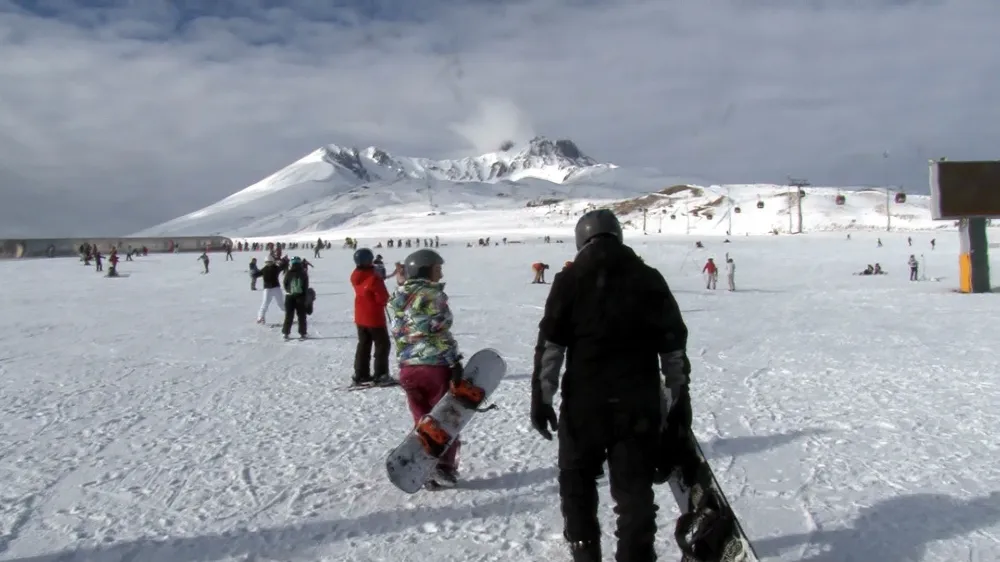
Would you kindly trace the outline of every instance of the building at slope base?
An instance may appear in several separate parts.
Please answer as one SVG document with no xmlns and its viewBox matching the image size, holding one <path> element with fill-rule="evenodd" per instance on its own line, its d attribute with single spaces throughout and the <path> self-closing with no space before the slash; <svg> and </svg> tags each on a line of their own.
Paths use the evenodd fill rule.
<svg viewBox="0 0 1000 562">
<path fill-rule="evenodd" d="M 113 238 L 105 237 L 83 238 L 64 238 L 8 239 L 0 240 L 0 259 L 34 258 L 39 257 L 67 257 L 79 255 L 80 246 L 86 243 L 97 246 L 100 251 L 107 253 L 113 246 L 124 252 L 130 246 L 134 249 L 146 248 L 153 253 L 184 252 L 199 252 L 205 249 L 220 249 L 227 243 L 232 244 L 232 239 L 220 236 L 187 236 L 183 237 L 135 237 Z"/>
</svg>

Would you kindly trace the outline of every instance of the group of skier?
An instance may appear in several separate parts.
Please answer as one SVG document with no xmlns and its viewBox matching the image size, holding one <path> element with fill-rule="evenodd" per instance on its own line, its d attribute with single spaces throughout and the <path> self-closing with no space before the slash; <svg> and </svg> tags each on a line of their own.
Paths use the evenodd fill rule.
<svg viewBox="0 0 1000 562">
<path fill-rule="evenodd" d="M 256 258 L 252 258 L 250 264 L 251 290 L 256 290 L 256 282 L 258 278 L 262 280 L 264 292 L 261 305 L 257 315 L 257 324 L 266 324 L 266 314 L 273 300 L 284 314 L 284 318 L 281 329 L 284 338 L 289 339 L 293 322 L 297 321 L 297 329 L 301 339 L 308 338 L 308 327 L 307 316 L 311 314 L 316 292 L 309 287 L 308 267 L 313 265 L 297 256 L 290 258 L 286 256 L 276 259 L 273 254 L 266 259 L 264 268 L 258 268 Z M 283 272 L 283 279 L 278 280 Z"/>
<path fill-rule="evenodd" d="M 678 463 L 683 440 L 691 426 L 690 365 L 686 352 L 687 329 L 677 303 L 662 275 L 623 243 L 621 224 L 611 210 L 594 210 L 581 217 L 575 231 L 577 254 L 553 279 L 538 329 L 531 380 L 530 424 L 545 440 L 558 436 L 559 493 L 564 521 L 563 533 L 575 562 L 601 561 L 601 533 L 598 522 L 597 480 L 607 462 L 618 519 L 617 562 L 649 562 L 656 559 L 654 544 L 657 531 L 654 485 L 665 482 Z M 354 321 L 358 332 L 352 385 L 402 387 L 414 423 L 429 412 L 464 376 L 463 356 L 451 329 L 454 319 L 444 287 L 444 259 L 432 248 L 419 248 L 388 272 L 381 258 L 366 247 L 354 251 L 355 268 L 349 278 L 355 294 Z M 286 313 L 282 331 L 287 339 L 296 314 L 300 336 L 305 337 L 309 278 L 304 259 L 270 256 L 260 270 L 252 260 L 251 290 L 261 278 L 264 294 L 257 322 L 262 323 L 272 300 Z M 427 484 L 431 487 L 454 487 L 458 480 L 458 456 L 463 442 L 458 438 L 439 461 Z M 390 378 L 389 357 L 394 343 L 399 369 L 398 381 Z M 537 282 L 543 282 L 547 264 L 533 264 Z M 561 385 L 562 399 L 558 415 L 553 401 Z M 391 294 L 385 283 L 392 277 L 396 286 Z"/>
<path fill-rule="evenodd" d="M 610 210 L 596 210 L 583 215 L 576 228 L 577 257 L 554 276 L 537 335 L 531 382 L 530 421 L 535 430 L 547 440 L 558 434 L 559 491 L 564 519 L 564 535 L 575 562 L 600 562 L 601 549 L 596 480 L 608 462 L 612 495 L 618 505 L 617 562 L 647 562 L 655 560 L 656 511 L 653 485 L 664 482 L 677 465 L 681 439 L 691 429 L 690 364 L 686 354 L 687 330 L 679 308 L 664 278 L 623 243 L 621 224 Z M 376 257 L 364 247 L 353 254 L 356 267 L 350 276 L 355 293 L 355 321 L 358 333 L 353 382 L 357 385 L 389 381 L 390 342 L 394 343 L 400 368 L 399 381 L 415 424 L 464 376 L 463 357 L 451 332 L 453 317 L 442 282 L 444 259 L 430 247 L 412 252 L 395 270 L 397 288 L 391 296 L 385 282 L 389 276 L 376 268 Z M 458 479 L 459 438 L 441 458 L 428 484 L 438 487 L 453 487 Z M 561 380 L 562 400 L 558 416 L 553 405 Z M 549 268 L 543 264 L 532 266 L 537 275 Z M 374 372 L 369 370 L 374 346 Z"/>
<path fill-rule="evenodd" d="M 354 318 L 358 336 L 352 381 L 355 386 L 386 386 L 399 384 L 405 392 L 408 406 L 415 423 L 426 414 L 448 393 L 451 383 L 461 380 L 464 370 L 457 343 L 450 331 L 453 319 L 442 281 L 444 259 L 435 251 L 427 247 L 413 252 L 401 263 L 397 263 L 393 273 L 397 287 L 391 297 L 385 283 L 389 275 L 380 256 L 375 256 L 369 248 L 361 248 L 354 252 L 355 269 L 349 278 L 355 293 Z M 458 480 L 457 459 L 461 444 L 457 439 L 441 459 L 427 484 L 432 487 L 453 487 Z M 390 337 L 394 341 L 400 370 L 398 382 L 389 376 Z"/>
<path fill-rule="evenodd" d="M 702 269 L 702 273 L 705 277 L 706 281 L 706 288 L 712 290 L 716 289 L 718 279 L 719 269 L 713 258 L 709 257 Z M 725 263 L 727 282 L 729 291 L 735 291 L 735 262 L 727 253 L 725 257 Z"/>
</svg>

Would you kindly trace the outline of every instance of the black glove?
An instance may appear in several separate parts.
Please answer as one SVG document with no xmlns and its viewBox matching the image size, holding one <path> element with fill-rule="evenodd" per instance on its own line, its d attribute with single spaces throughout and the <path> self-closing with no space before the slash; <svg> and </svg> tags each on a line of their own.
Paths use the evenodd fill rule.
<svg viewBox="0 0 1000 562">
<path fill-rule="evenodd" d="M 450 380 L 452 384 L 458 383 L 464 376 L 464 368 L 461 362 L 462 357 L 463 356 L 459 355 L 454 363 L 451 367 L 450 376 Z"/>
<path fill-rule="evenodd" d="M 690 435 L 693 416 L 688 385 L 682 385 L 670 396 L 671 402 L 667 401 L 668 396 L 666 392 L 661 395 L 662 403 L 663 426 L 660 435 L 660 445 L 656 461 L 656 471 L 654 477 L 654 483 L 659 484 L 665 483 L 677 467 L 683 468 L 688 465 L 693 453 Z"/>
<path fill-rule="evenodd" d="M 690 382 L 690 377 L 691 367 L 689 359 L 684 351 L 677 351 L 669 353 L 660 353 L 661 370 L 664 388 L 669 392 L 670 396 L 667 405 L 667 409 L 673 406 L 677 401 L 681 393 L 682 388 L 687 386 Z M 665 417 L 667 413 L 665 409 L 663 416 Z"/>
<path fill-rule="evenodd" d="M 550 426 L 552 431 L 558 430 L 558 419 L 554 409 L 551 404 L 547 404 L 543 401 L 539 382 L 532 380 L 532 389 L 531 410 L 530 414 L 532 427 L 546 440 L 552 440 L 552 435 L 549 430 Z"/>
</svg>

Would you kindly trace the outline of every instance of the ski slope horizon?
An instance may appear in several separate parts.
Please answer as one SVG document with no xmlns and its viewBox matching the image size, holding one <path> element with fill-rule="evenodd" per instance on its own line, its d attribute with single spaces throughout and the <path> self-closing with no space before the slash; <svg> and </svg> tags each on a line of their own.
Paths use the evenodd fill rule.
<svg viewBox="0 0 1000 562">
<path fill-rule="evenodd" d="M 263 252 L 234 252 L 235 263 L 214 251 L 209 275 L 191 254 L 157 254 L 118 264 L 127 277 L 108 279 L 70 258 L 0 261 L 4 278 L 32 280 L 17 291 L 0 292 L 6 322 L 0 328 L 0 470 L 4 482 L 0 514 L 0 562 L 188 562 L 266 560 L 301 562 L 413 561 L 484 562 L 568 561 L 557 494 L 556 445 L 533 432 L 528 417 L 533 346 L 548 286 L 530 284 L 532 262 L 559 264 L 574 257 L 573 244 L 522 244 L 488 248 L 442 247 L 446 287 L 455 316 L 454 333 L 464 354 L 489 346 L 503 354 L 510 371 L 493 398 L 500 408 L 477 416 L 463 434 L 459 489 L 407 496 L 387 482 L 383 458 L 412 426 L 400 388 L 340 392 L 351 376 L 355 343 L 351 250 L 334 248 L 313 261 L 311 251 L 293 250 L 316 264 L 310 275 L 319 297 L 309 323 L 313 341 L 282 343 L 279 331 L 254 324 L 262 292 L 250 292 L 246 263 Z M 689 237 L 635 238 L 627 241 L 650 264 L 660 269 L 675 293 L 689 328 L 694 429 L 722 486 L 761 558 L 774 562 L 939 562 L 1000 560 L 1000 455 L 995 319 L 1000 303 L 993 294 L 957 295 L 958 237 L 923 233 L 858 233 L 852 236 L 734 237 L 728 245 L 713 237 L 698 251 Z M 672 534 L 677 512 L 668 488 L 659 486 L 657 550 L 661 560 L 679 559 Z M 699 271 L 707 256 L 721 260 L 727 252 L 735 259 L 737 292 L 706 291 Z M 606 478 L 598 484 L 605 560 L 613 553 L 613 515 Z M 916 254 L 931 281 L 907 282 L 906 260 Z M 890 273 L 876 278 L 851 275 L 877 261 Z M 380 249 L 389 264 L 413 250 Z M 280 321 L 273 306 L 267 321 Z"/>
<path fill-rule="evenodd" d="M 586 209 L 609 206 L 617 211 L 627 229 L 645 233 L 719 235 L 767 234 L 799 230 L 799 214 L 794 188 L 772 184 L 701 185 L 651 169 L 627 169 L 588 157 L 571 141 L 538 137 L 505 150 L 456 160 L 397 157 L 375 146 L 361 150 L 328 144 L 266 178 L 210 206 L 137 233 L 132 236 L 220 235 L 235 238 L 293 241 L 353 237 L 414 237 L 466 235 L 491 236 L 542 236 L 565 232 Z M 918 231 L 952 228 L 952 222 L 931 220 L 929 195 L 905 194 L 906 202 L 895 202 L 899 189 L 860 187 L 835 188 L 805 187 L 801 210 L 803 231 L 876 230 L 890 222 L 898 229 Z"/>
</svg>

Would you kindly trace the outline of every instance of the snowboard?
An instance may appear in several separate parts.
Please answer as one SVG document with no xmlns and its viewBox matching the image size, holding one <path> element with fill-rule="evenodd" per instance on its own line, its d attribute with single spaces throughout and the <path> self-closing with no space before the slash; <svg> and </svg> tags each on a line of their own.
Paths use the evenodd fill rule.
<svg viewBox="0 0 1000 562">
<path fill-rule="evenodd" d="M 312 315 L 313 311 L 313 306 L 316 299 L 316 294 L 314 289 L 308 288 L 305 294 L 305 309 L 307 315 Z"/>
<path fill-rule="evenodd" d="M 405 493 L 413 494 L 423 487 L 438 464 L 438 459 L 442 456 L 477 413 L 496 407 L 482 408 L 506 374 L 506 362 L 495 350 L 486 348 L 473 354 L 464 365 L 464 375 L 461 381 L 451 384 L 450 390 L 433 408 L 429 414 L 422 417 L 399 444 L 389 452 L 386 458 L 386 469 L 390 482 Z"/>
<path fill-rule="evenodd" d="M 695 436 L 688 430 L 682 460 L 668 478 L 668 482 L 681 514 L 676 523 L 675 538 L 682 552 L 681 562 L 760 562 L 758 557 L 716 479 Z"/>
</svg>

